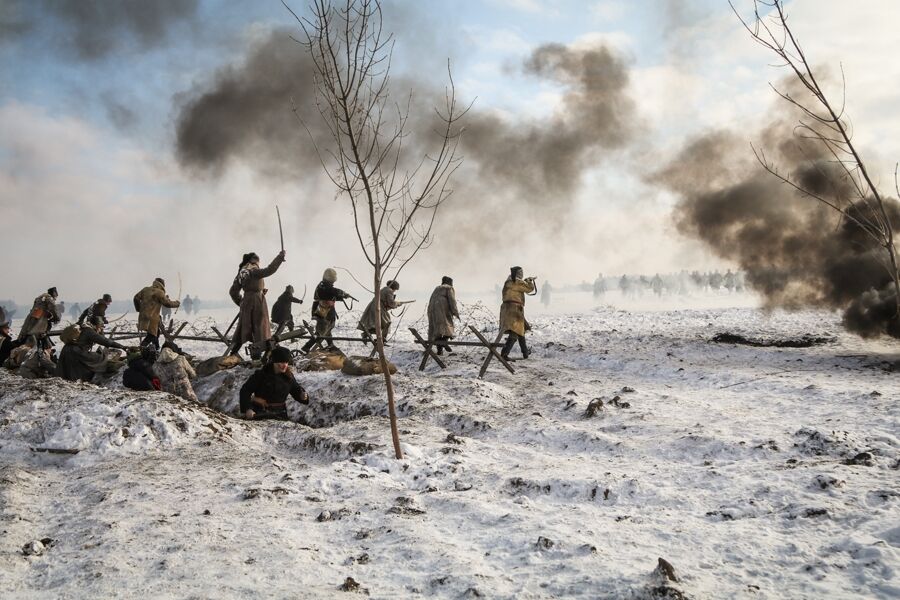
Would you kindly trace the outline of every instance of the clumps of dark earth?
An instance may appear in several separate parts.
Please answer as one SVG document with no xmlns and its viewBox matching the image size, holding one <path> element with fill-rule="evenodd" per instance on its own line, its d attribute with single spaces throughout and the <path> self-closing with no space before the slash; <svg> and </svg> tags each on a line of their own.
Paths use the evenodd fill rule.
<svg viewBox="0 0 900 600">
<path fill-rule="evenodd" d="M 681 600 L 688 600 L 691 598 L 676 585 L 680 583 L 680 579 L 677 575 L 673 565 L 665 559 L 660 557 L 654 570 L 651 574 L 652 583 L 646 587 L 645 596 L 649 598 L 658 599 Z"/>
<path fill-rule="evenodd" d="M 395 505 L 386 511 L 390 514 L 394 514 L 404 516 L 417 516 L 425 514 L 425 510 L 416 505 L 415 499 L 401 496 L 395 499 Z"/>
<path fill-rule="evenodd" d="M 548 550 L 553 548 L 556 544 L 552 540 L 548 538 L 540 535 L 535 543 L 535 548 L 539 550 Z"/>
<path fill-rule="evenodd" d="M 367 588 L 363 588 L 360 584 L 351 577 L 347 577 L 343 583 L 338 587 L 339 590 L 345 592 L 362 593 L 369 596 L 369 591 Z"/>
<path fill-rule="evenodd" d="M 751 346 L 756 347 L 799 348 L 807 348 L 815 346 L 823 345 L 834 342 L 837 339 L 833 337 L 804 335 L 798 338 L 773 339 L 765 338 L 751 338 L 738 334 L 725 332 L 716 334 L 710 342 Z"/>
<path fill-rule="evenodd" d="M 47 537 L 37 540 L 33 540 L 23 545 L 22 552 L 24 556 L 40 556 L 47 550 L 57 543 L 54 539 Z"/>
</svg>

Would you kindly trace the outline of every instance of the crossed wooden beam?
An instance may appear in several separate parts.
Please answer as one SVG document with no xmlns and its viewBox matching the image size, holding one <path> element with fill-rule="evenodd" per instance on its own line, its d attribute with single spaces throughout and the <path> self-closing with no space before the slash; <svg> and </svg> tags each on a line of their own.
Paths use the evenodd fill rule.
<svg viewBox="0 0 900 600">
<path fill-rule="evenodd" d="M 488 351 L 479 373 L 479 378 L 483 378 L 492 359 L 496 358 L 512 374 L 516 373 L 514 369 L 509 363 L 496 349 L 503 346 L 500 342 L 504 332 L 500 331 L 493 342 L 488 341 L 474 326 L 469 324 L 469 328 L 478 338 L 479 342 L 459 341 L 433 341 L 424 339 L 415 328 L 410 327 L 409 330 L 414 337 L 417 344 L 424 348 L 422 360 L 419 366 L 420 371 L 424 370 L 429 358 L 433 359 L 443 370 L 447 366 L 437 353 L 433 350 L 433 346 L 444 347 L 485 347 Z"/>
</svg>

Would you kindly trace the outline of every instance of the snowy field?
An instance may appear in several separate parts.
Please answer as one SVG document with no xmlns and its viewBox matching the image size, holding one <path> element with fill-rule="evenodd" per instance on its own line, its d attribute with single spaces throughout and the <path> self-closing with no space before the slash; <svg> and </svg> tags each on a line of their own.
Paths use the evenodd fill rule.
<svg viewBox="0 0 900 600">
<path fill-rule="evenodd" d="M 380 377 L 354 378 L 332 372 L 299 374 L 313 399 L 310 407 L 290 407 L 296 422 L 248 422 L 168 396 L 49 380 L 28 381 L 0 372 L 0 589 L 1 598 L 328 598 L 367 594 L 374 598 L 900 598 L 900 374 L 892 370 L 900 343 L 865 341 L 843 333 L 835 313 L 766 313 L 747 307 L 664 310 L 579 307 L 561 298 L 545 312 L 530 298 L 532 359 L 514 362 L 515 376 L 494 362 L 483 381 L 476 379 L 483 352 L 456 352 L 446 369 L 417 370 L 420 357 L 404 328 L 419 318 L 411 312 L 389 350 L 400 371 L 396 379 L 405 460 L 393 460 Z M 808 335 L 834 337 L 832 342 L 809 348 L 759 348 L 709 342 L 720 331 L 781 340 Z M 250 371 L 240 368 L 218 374 L 197 385 L 201 398 L 218 408 L 234 408 L 236 389 Z M 668 581 L 656 568 L 660 556 L 673 565 L 679 581 Z M 472 309 L 463 320 L 496 327 L 487 315 Z M 222 347 L 184 344 L 193 353 L 210 356 Z M 26 557 L 22 546 L 43 538 L 45 547 Z M 49 454 L 36 448 L 75 449 L 78 454 Z"/>
</svg>

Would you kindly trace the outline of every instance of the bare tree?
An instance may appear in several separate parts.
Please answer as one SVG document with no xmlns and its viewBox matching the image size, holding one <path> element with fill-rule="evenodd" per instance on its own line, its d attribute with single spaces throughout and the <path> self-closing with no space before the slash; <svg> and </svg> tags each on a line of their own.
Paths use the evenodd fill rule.
<svg viewBox="0 0 900 600">
<path fill-rule="evenodd" d="M 800 44 L 789 26 L 783 0 L 754 0 L 754 18 L 751 23 L 743 18 L 731 2 L 732 10 L 755 41 L 776 55 L 780 62 L 774 66 L 788 69 L 795 83 L 799 83 L 810 96 L 802 98 L 773 86 L 773 90 L 783 99 L 799 111 L 800 117 L 796 130 L 801 137 L 823 148 L 830 164 L 841 180 L 849 184 L 841 189 L 850 189 L 850 193 L 826 194 L 812 189 L 791 175 L 781 173 L 777 165 L 767 158 L 764 151 L 753 148 L 758 161 L 770 173 L 802 194 L 826 205 L 860 227 L 883 251 L 882 263 L 893 284 L 896 301 L 897 318 L 900 318 L 900 273 L 892 223 L 882 195 L 874 183 L 868 170 L 852 139 L 852 130 L 844 106 L 846 83 L 841 68 L 843 96 L 839 107 L 831 102 L 821 86 Z M 900 197 L 897 174 L 895 168 L 895 188 Z"/>
<path fill-rule="evenodd" d="M 449 180 L 462 161 L 456 154 L 461 131 L 458 122 L 468 109 L 460 109 L 448 63 L 449 84 L 445 91 L 445 104 L 442 110 L 436 110 L 436 148 L 432 154 L 410 159 L 404 152 L 412 94 L 406 95 L 402 104 L 391 101 L 390 72 L 394 36 L 384 31 L 381 6 L 379 0 L 345 0 L 336 6 L 327 0 L 315 0 L 310 7 L 311 16 L 302 18 L 292 11 L 304 34 L 300 41 L 310 53 L 314 65 L 317 107 L 330 132 L 330 143 L 315 139 L 307 127 L 325 171 L 342 196 L 349 200 L 360 246 L 373 271 L 376 334 L 375 343 L 385 383 L 393 444 L 396 458 L 402 458 L 396 417 L 394 388 L 384 348 L 385 333 L 382 329 L 380 291 L 390 272 L 394 279 L 417 253 L 430 244 L 437 210 L 450 195 Z"/>
</svg>

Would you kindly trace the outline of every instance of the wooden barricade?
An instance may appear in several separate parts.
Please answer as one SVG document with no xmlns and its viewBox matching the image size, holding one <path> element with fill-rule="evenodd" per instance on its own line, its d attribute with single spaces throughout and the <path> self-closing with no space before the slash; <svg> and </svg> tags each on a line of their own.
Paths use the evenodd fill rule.
<svg viewBox="0 0 900 600">
<path fill-rule="evenodd" d="M 466 341 L 433 341 L 424 339 L 415 328 L 410 327 L 409 330 L 415 339 L 415 343 L 423 347 L 423 356 L 418 370 L 423 371 L 429 359 L 433 359 L 443 370 L 447 366 L 433 348 L 438 346 L 447 348 L 456 347 L 482 347 L 488 350 L 479 373 L 479 378 L 483 378 L 492 359 L 497 358 L 501 363 L 512 375 L 515 371 L 508 361 L 495 350 L 503 345 L 500 341 L 503 332 L 499 332 L 496 338 L 493 342 L 488 341 L 474 326 L 470 325 L 469 328 L 479 340 L 478 342 Z"/>
</svg>

